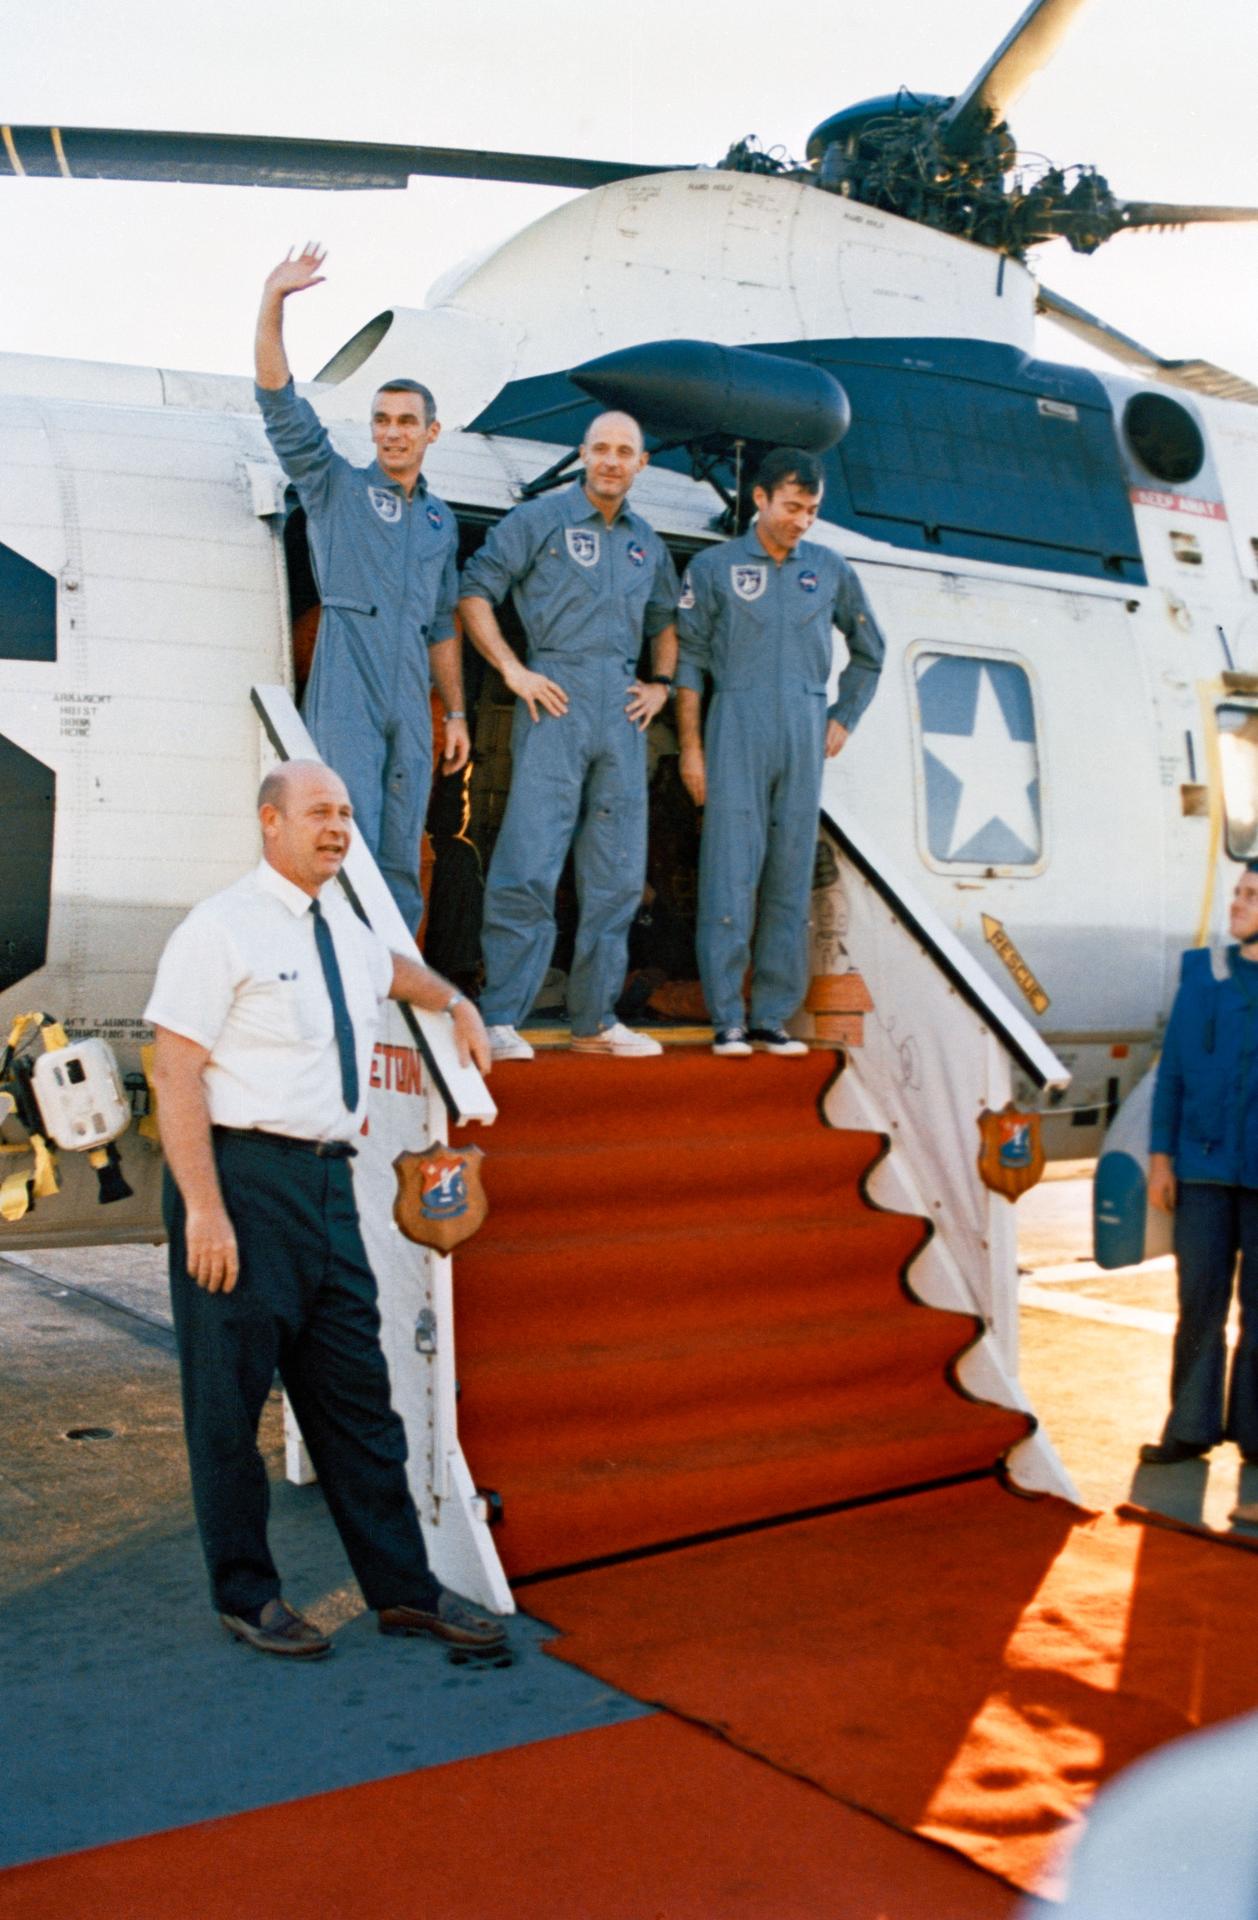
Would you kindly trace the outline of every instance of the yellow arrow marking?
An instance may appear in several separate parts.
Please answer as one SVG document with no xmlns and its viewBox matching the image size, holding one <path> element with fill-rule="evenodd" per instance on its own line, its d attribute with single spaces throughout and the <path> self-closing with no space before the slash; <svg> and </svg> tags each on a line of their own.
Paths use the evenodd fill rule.
<svg viewBox="0 0 1258 1920">
<path fill-rule="evenodd" d="M 1050 1004 L 1050 998 L 1023 959 L 1001 921 L 985 913 L 981 916 L 984 936 L 1005 965 L 1036 1014 L 1043 1014 Z"/>
</svg>

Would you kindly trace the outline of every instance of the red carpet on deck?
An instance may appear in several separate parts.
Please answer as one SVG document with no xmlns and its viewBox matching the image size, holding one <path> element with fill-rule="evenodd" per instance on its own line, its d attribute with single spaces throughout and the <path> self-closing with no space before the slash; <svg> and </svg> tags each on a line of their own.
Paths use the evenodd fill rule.
<svg viewBox="0 0 1258 1920">
<path fill-rule="evenodd" d="M 1002 1920 L 1014 1906 L 1011 1893 L 966 1863 L 838 1805 L 806 1783 L 786 1778 L 705 1733 L 656 1715 L 618 1728 L 588 1732 L 11 1870 L 0 1876 L 0 1911 L 7 1920 L 252 1920 L 691 1920 Z"/>
<path fill-rule="evenodd" d="M 1252 1557 L 1197 1538 L 1113 1516 L 1091 1518 L 1058 1500 L 1023 1501 L 989 1481 L 922 1494 L 543 1583 L 529 1589 L 529 1608 L 564 1630 L 555 1652 L 625 1690 L 720 1731 L 731 1742 L 835 1796 L 953 1848 L 1017 1885 L 1042 1890 L 1063 1826 L 1089 1802 L 1098 1784 L 1156 1745 L 1194 1728 L 1258 1708 L 1258 1594 Z"/>
<path fill-rule="evenodd" d="M 883 1147 L 878 1135 L 827 1128 L 818 1107 L 837 1065 L 833 1055 L 727 1062 L 695 1047 L 645 1061 L 598 1060 L 555 1051 L 494 1074 L 501 1115 L 489 1134 L 473 1128 L 463 1138 L 485 1147 L 490 1219 L 454 1260 L 461 1440 L 477 1483 L 502 1494 L 505 1523 L 494 1536 L 512 1577 L 988 1467 L 1028 1430 L 1024 1415 L 968 1402 L 949 1382 L 949 1365 L 977 1332 L 972 1317 L 920 1308 L 901 1278 L 927 1233 L 922 1221 L 870 1208 L 859 1186 Z"/>
</svg>

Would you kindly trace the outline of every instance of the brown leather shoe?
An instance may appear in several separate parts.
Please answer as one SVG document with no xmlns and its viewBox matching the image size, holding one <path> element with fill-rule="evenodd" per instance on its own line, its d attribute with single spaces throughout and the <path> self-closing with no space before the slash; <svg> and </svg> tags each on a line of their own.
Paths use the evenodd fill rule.
<svg viewBox="0 0 1258 1920">
<path fill-rule="evenodd" d="M 220 1621 L 234 1637 L 261 1652 L 307 1659 L 321 1658 L 333 1652 L 332 1643 L 315 1625 L 295 1612 L 280 1598 L 276 1597 L 265 1603 L 261 1610 L 259 1622 L 255 1624 L 240 1616 L 220 1612 Z"/>
<path fill-rule="evenodd" d="M 501 1621 L 485 1618 L 452 1593 L 443 1589 L 439 1596 L 435 1611 L 404 1605 L 383 1608 L 378 1611 L 379 1631 L 389 1636 L 430 1635 L 449 1644 L 478 1651 L 489 1651 L 501 1647 L 506 1639 L 506 1630 Z"/>
</svg>

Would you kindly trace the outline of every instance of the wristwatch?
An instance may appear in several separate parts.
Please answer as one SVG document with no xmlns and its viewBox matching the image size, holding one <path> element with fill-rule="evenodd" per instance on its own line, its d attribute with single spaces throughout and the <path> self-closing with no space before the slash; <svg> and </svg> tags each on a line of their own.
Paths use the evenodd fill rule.
<svg viewBox="0 0 1258 1920">
<path fill-rule="evenodd" d="M 442 1010 L 447 1013 L 451 1013 L 456 1007 L 464 1001 L 465 995 L 460 991 L 456 990 L 451 996 Z"/>
<path fill-rule="evenodd" d="M 660 685 L 671 691 L 674 685 L 673 676 L 661 673 L 653 673 L 650 677 L 651 684 Z"/>
</svg>

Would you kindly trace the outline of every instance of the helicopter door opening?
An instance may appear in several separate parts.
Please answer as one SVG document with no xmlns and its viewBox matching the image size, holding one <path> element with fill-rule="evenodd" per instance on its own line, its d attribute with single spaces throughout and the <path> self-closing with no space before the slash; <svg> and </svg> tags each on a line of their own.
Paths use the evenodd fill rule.
<svg viewBox="0 0 1258 1920">
<path fill-rule="evenodd" d="M 1258 705 L 1229 701 L 1216 709 L 1226 850 L 1229 857 L 1239 863 L 1258 858 Z"/>
<path fill-rule="evenodd" d="M 56 799 L 56 775 L 53 769 L 0 734 L 0 790 L 5 794 L 5 827 L 0 839 L 0 993 L 7 990 L 45 965 L 48 955 Z"/>
<path fill-rule="evenodd" d="M 426 909 L 418 940 L 428 962 L 463 990 L 477 996 L 483 979 L 480 934 L 485 876 L 505 811 L 511 771 L 511 735 L 515 700 L 496 671 L 466 642 L 463 648 L 464 690 L 473 750 L 469 766 L 453 776 L 440 773 L 444 710 L 433 694 L 434 776 L 419 866 Z M 648 872 L 642 902 L 630 933 L 628 976 L 616 1011 L 628 1023 L 706 1022 L 695 951 L 699 817 L 680 781 L 678 743 L 669 709 L 648 731 Z M 283 534 L 291 619 L 293 692 L 300 702 L 317 645 L 320 599 L 308 548 L 305 512 L 292 496 Z M 566 1024 L 565 988 L 575 940 L 578 904 L 571 856 L 558 882 L 555 906 L 557 938 L 550 968 L 529 1024 Z M 496 517 L 460 508 L 459 565 L 465 567 Z M 510 601 L 497 610 L 507 642 L 523 657 L 527 644 Z M 683 572 L 691 551 L 678 549 L 673 557 Z M 638 671 L 650 671 L 645 651 Z"/>
<path fill-rule="evenodd" d="M 284 547 L 290 611 L 294 697 L 299 703 L 308 678 L 316 644 L 321 606 L 308 546 L 306 514 L 290 488 L 287 497 L 288 511 L 283 530 Z"/>
<path fill-rule="evenodd" d="M 695 952 L 699 817 L 679 778 L 679 750 L 670 708 L 666 708 L 647 735 L 648 803 L 647 882 L 630 934 L 628 972 L 616 1012 L 627 1024 L 656 1025 L 707 1023 Z M 465 694 L 474 747 L 470 767 L 461 778 L 436 775 L 428 821 L 426 867 L 431 860 L 431 883 L 424 886 L 430 905 L 422 948 L 432 964 L 463 987 L 477 988 L 481 981 L 479 896 L 469 938 L 470 885 L 465 875 L 455 886 L 446 883 L 456 861 L 467 864 L 465 844 L 473 848 L 482 886 L 505 811 L 511 772 L 511 735 L 516 702 L 499 675 L 466 642 L 463 651 Z M 556 942 L 547 977 L 526 1024 L 567 1026 L 566 983 L 575 941 L 579 905 L 571 855 L 561 873 L 555 900 Z M 465 566 L 492 524 L 460 510 L 460 566 Z M 523 658 L 528 647 L 510 600 L 496 610 L 507 643 Z M 680 574 L 691 556 L 689 549 L 672 552 Z M 646 648 L 637 668 L 644 676 L 649 670 Z M 440 705 L 434 711 L 435 736 L 439 740 Z"/>
</svg>

